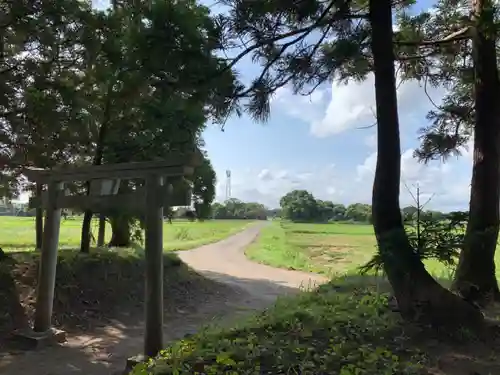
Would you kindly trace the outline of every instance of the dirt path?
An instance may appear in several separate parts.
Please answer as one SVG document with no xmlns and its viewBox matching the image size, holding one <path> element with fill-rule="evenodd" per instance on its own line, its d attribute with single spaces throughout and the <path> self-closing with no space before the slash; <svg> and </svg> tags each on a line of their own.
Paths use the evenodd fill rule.
<svg viewBox="0 0 500 375">
<path fill-rule="evenodd" d="M 181 338 L 187 334 L 194 333 L 201 325 L 209 323 L 215 319 L 237 317 L 258 309 L 262 309 L 270 305 L 278 296 L 295 293 L 302 287 L 306 288 L 326 280 L 322 277 L 302 272 L 283 270 L 254 263 L 246 259 L 244 250 L 256 237 L 264 224 L 258 224 L 220 242 L 195 249 L 178 253 L 181 259 L 191 267 L 206 276 L 231 286 L 226 293 L 214 297 L 207 303 L 199 307 L 195 313 L 181 311 L 166 317 L 164 329 L 166 342 Z M 37 351 L 25 352 L 0 358 L 0 373 L 6 375 L 66 375 L 70 374 L 107 375 L 118 373 L 123 369 L 127 357 L 141 352 L 143 343 L 142 332 L 142 321 L 133 326 L 118 323 L 111 325 L 85 335 L 69 335 L 67 344 L 60 346 Z"/>
<path fill-rule="evenodd" d="M 244 248 L 250 244 L 258 235 L 265 223 L 250 227 L 246 230 L 215 244 L 206 245 L 194 250 L 179 253 L 180 258 L 188 265 L 204 275 L 217 281 L 236 286 L 246 291 L 255 298 L 263 299 L 268 302 L 275 300 L 277 296 L 295 292 L 299 288 L 310 288 L 326 280 L 322 276 L 309 273 L 275 268 L 253 262 L 247 259 L 244 253 Z"/>
</svg>

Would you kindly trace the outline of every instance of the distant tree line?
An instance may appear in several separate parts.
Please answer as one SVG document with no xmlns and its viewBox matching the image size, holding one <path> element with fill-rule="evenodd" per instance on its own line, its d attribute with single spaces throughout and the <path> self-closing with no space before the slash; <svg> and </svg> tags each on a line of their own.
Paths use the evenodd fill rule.
<svg viewBox="0 0 500 375">
<path fill-rule="evenodd" d="M 235 198 L 231 198 L 223 203 L 217 203 L 212 204 L 212 219 L 244 219 L 267 220 L 268 216 L 271 216 L 276 213 L 272 210 L 269 210 L 262 204 L 254 202 L 244 202 Z"/>
<path fill-rule="evenodd" d="M 281 215 L 282 218 L 296 222 L 330 222 L 343 221 L 361 223 L 372 223 L 372 209 L 371 205 L 362 203 L 355 203 L 348 205 L 341 204 L 326 200 L 316 199 L 313 194 L 305 190 L 293 190 L 285 195 L 280 199 Z M 410 220 L 417 213 L 418 209 L 414 206 L 407 206 L 402 209 L 402 214 L 406 221 Z M 426 211 L 427 214 L 438 220 L 445 218 L 445 214 L 438 211 Z"/>
</svg>

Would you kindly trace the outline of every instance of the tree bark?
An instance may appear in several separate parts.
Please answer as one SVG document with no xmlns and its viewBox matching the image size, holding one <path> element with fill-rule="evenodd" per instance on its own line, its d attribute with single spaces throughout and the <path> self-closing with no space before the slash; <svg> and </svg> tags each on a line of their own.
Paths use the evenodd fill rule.
<svg viewBox="0 0 500 375">
<path fill-rule="evenodd" d="M 98 138 L 94 158 L 92 164 L 96 166 L 102 164 L 104 151 L 104 145 L 111 117 L 111 96 L 113 88 L 114 80 L 113 80 L 108 83 L 107 95 L 103 117 L 103 121 L 98 133 Z M 92 210 L 85 210 L 82 226 L 80 252 L 83 253 L 90 253 L 91 231 L 91 222 L 93 214 Z M 87 194 L 90 194 L 90 180 L 87 183 Z"/>
<path fill-rule="evenodd" d="M 91 235 L 91 224 L 93 213 L 91 210 L 85 210 L 84 215 L 82 223 L 81 237 L 80 252 L 83 253 L 89 253 L 90 251 Z"/>
<path fill-rule="evenodd" d="M 128 217 L 123 215 L 110 216 L 110 220 L 112 231 L 112 236 L 108 246 L 112 247 L 130 247 L 132 244 L 130 232 L 130 223 Z"/>
<path fill-rule="evenodd" d="M 440 326 L 482 325 L 483 317 L 479 310 L 438 284 L 426 270 L 422 262 L 410 244 L 404 229 L 399 202 L 400 184 L 401 151 L 394 62 L 392 20 L 392 0 L 370 0 L 370 18 L 372 29 L 372 49 L 374 60 L 375 87 L 376 99 L 378 149 L 372 200 L 373 221 L 378 247 L 384 263 L 384 270 L 394 291 L 400 312 L 404 318 Z"/>
<path fill-rule="evenodd" d="M 499 94 L 499 84 L 496 54 L 493 7 L 490 0 L 474 0 L 473 19 L 475 24 L 473 36 L 474 84 L 475 113 L 473 167 L 471 185 L 471 193 L 469 207 L 469 219 L 465 239 L 464 247 L 461 253 L 454 281 L 453 288 L 468 300 L 484 305 L 500 296 L 496 275 L 495 264 L 495 253 L 499 231 L 500 209 L 500 113 L 498 104 Z"/>
</svg>

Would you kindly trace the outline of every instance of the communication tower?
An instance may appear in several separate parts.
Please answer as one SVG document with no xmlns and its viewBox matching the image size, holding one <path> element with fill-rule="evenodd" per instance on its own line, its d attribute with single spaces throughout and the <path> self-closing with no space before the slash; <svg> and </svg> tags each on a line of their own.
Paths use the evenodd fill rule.
<svg viewBox="0 0 500 375">
<path fill-rule="evenodd" d="M 226 200 L 227 200 L 231 198 L 231 172 L 230 170 L 226 170 L 226 193 L 225 191 L 226 198 L 225 196 Z"/>
</svg>

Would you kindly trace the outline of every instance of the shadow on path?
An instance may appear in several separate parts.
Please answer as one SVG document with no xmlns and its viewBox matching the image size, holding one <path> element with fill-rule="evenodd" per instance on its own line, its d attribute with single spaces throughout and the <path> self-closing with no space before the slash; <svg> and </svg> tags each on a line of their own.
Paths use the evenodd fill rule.
<svg viewBox="0 0 500 375">
<path fill-rule="evenodd" d="M 143 345 L 143 316 L 135 317 L 136 324 L 126 326 L 118 322 L 85 334 L 69 334 L 68 342 L 62 345 L 28 352 L 19 352 L 11 354 L 0 353 L 0 373 L 6 375 L 32 374 L 41 375 L 62 375 L 73 374 L 108 375 L 121 372 L 124 368 L 126 359 L 141 352 Z M 264 309 L 272 305 L 278 296 L 296 294 L 297 289 L 273 283 L 268 280 L 249 279 L 241 278 L 215 273 L 207 273 L 206 276 L 231 285 L 223 294 L 216 296 L 199 307 L 196 311 L 179 311 L 165 316 L 164 333 L 165 343 L 181 339 L 186 335 L 194 333 L 206 324 L 229 324 L 234 320 L 245 317 L 255 311 Z M 246 290 L 252 290 L 256 293 L 262 293 L 260 297 L 250 293 Z"/>
<path fill-rule="evenodd" d="M 279 296 L 297 294 L 301 287 L 306 289 L 314 284 L 326 281 L 324 277 L 302 272 L 277 269 L 249 261 L 244 254 L 244 250 L 258 235 L 263 223 L 251 227 L 222 241 L 192 250 L 179 252 L 179 256 L 186 264 L 206 277 L 228 285 L 219 293 L 214 295 L 190 311 L 177 310 L 165 315 L 164 334 L 165 343 L 179 339 L 186 335 L 195 333 L 201 326 L 212 323 L 217 323 L 224 319 L 224 325 L 255 311 L 271 306 Z M 135 323 L 126 325 L 117 322 L 84 334 L 70 334 L 66 344 L 37 351 L 0 355 L 0 373 L 4 375 L 34 374 L 39 375 L 63 375 L 74 374 L 105 375 L 114 374 L 124 369 L 126 358 L 141 352 L 143 345 L 143 316 L 131 316 L 126 320 Z"/>
</svg>

